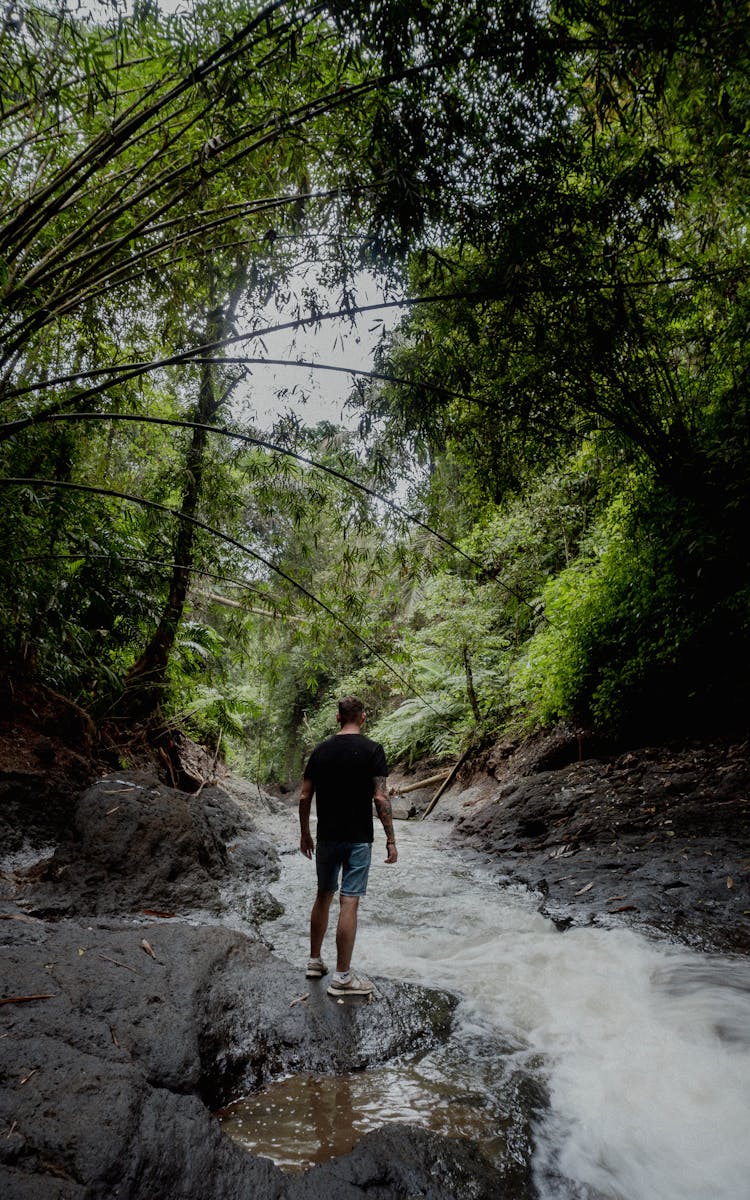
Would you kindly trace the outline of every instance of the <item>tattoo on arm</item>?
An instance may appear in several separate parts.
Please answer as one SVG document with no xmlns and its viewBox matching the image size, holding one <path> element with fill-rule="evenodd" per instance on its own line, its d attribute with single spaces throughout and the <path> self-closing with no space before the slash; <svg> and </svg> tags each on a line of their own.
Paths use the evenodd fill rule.
<svg viewBox="0 0 750 1200">
<path fill-rule="evenodd" d="M 309 780 L 304 780 L 301 790 L 299 802 L 299 814 L 301 830 L 303 834 L 309 832 L 309 823 L 312 801 L 314 790 L 313 786 Z"/>
<path fill-rule="evenodd" d="M 374 802 L 377 813 L 382 825 L 388 842 L 395 842 L 392 815 L 392 806 L 387 794 L 386 776 L 374 778 Z"/>
</svg>

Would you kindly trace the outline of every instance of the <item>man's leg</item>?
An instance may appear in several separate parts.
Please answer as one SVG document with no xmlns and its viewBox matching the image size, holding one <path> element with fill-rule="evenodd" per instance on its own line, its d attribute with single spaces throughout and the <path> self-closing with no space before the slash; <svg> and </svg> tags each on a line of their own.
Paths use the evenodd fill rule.
<svg viewBox="0 0 750 1200">
<path fill-rule="evenodd" d="M 340 908 L 336 934 L 337 961 L 336 974 L 345 975 L 350 969 L 357 928 L 357 920 L 359 896 L 345 895 L 341 894 L 340 899 Z"/>
<path fill-rule="evenodd" d="M 335 893 L 318 891 L 312 908 L 310 922 L 310 958 L 319 958 L 321 953 L 322 945 L 328 924 L 330 906 Z"/>
</svg>

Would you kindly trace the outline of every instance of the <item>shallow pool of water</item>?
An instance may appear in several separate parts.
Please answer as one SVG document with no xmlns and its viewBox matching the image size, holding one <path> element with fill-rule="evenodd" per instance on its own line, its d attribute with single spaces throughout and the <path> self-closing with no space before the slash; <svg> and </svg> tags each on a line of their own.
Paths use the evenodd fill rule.
<svg viewBox="0 0 750 1200">
<path fill-rule="evenodd" d="M 304 1073 L 288 1077 L 230 1106 L 219 1115 L 226 1132 L 252 1152 L 266 1154 L 287 1169 L 300 1169 L 350 1151 L 363 1134 L 388 1122 L 405 1121 L 451 1136 L 467 1136 L 480 1143 L 489 1158 L 502 1158 L 505 1152 L 504 1116 L 491 1092 L 470 1079 L 461 1082 L 456 1064 L 446 1063 L 438 1052 L 421 1058 L 408 1058 L 374 1069 L 331 1077 Z"/>
</svg>

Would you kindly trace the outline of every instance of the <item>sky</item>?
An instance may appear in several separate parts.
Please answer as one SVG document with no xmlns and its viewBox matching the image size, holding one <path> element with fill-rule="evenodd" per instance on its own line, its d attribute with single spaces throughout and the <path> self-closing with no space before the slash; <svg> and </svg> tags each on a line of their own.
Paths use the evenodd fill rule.
<svg viewBox="0 0 750 1200">
<path fill-rule="evenodd" d="M 285 367 L 253 365 L 249 383 L 238 388 L 235 399 L 260 428 L 268 429 L 283 411 L 294 411 L 304 424 L 313 425 L 323 419 L 352 429 L 357 425 L 358 414 L 344 407 L 352 388 L 353 375 L 294 366 Z M 356 318 L 323 322 L 316 328 L 304 328 L 263 337 L 263 346 L 247 342 L 247 353 L 263 355 L 271 359 L 287 359 L 309 361 L 364 370 L 372 369 L 374 351 L 384 327 L 379 324 L 374 328 L 376 320 L 384 321 L 386 329 L 399 320 L 399 310 L 387 310 L 382 314 L 366 313 Z M 384 296 L 374 277 L 362 274 L 357 278 L 357 302 L 364 305 L 380 303 Z M 291 305 L 288 313 L 274 311 L 268 324 L 282 323 L 295 317 Z M 291 281 L 292 293 L 300 292 L 305 280 Z M 329 293 L 330 309 L 336 311 L 336 297 Z M 289 390 L 281 397 L 276 394 L 281 388 Z"/>
</svg>

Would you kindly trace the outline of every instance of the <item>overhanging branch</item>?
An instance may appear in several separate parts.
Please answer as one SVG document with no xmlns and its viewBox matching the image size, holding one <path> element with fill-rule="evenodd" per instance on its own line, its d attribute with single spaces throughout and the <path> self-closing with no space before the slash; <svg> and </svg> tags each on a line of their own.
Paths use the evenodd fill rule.
<svg viewBox="0 0 750 1200">
<path fill-rule="evenodd" d="M 94 398 L 114 386 L 159 369 L 191 363 L 201 355 L 212 355 L 225 348 L 279 333 L 313 327 L 331 320 L 351 320 L 360 315 L 395 309 L 450 302 L 456 300 L 477 300 L 488 297 L 485 291 L 462 291 L 454 293 L 422 296 L 348 307 L 294 319 L 196 346 L 161 359 L 106 368 L 115 378 L 76 394 L 55 407 L 54 411 Z M 5 400 L 11 400 L 30 392 L 48 388 L 51 384 L 43 383 L 5 392 Z M 26 423 L 37 423 L 33 416 Z"/>
<path fill-rule="evenodd" d="M 406 386 L 456 399 L 472 400 L 468 393 L 454 391 L 441 385 L 424 382 L 365 369 L 301 359 L 280 359 L 243 355 L 206 358 L 202 356 L 192 358 L 185 366 L 204 364 L 209 361 L 216 366 L 229 365 L 258 365 L 285 366 L 333 372 L 399 385 Z M 46 380 L 12 392 L 8 398 L 15 398 L 85 379 L 92 379 L 120 371 L 125 371 L 139 364 L 125 364 L 119 368 L 117 365 L 76 372 Z M 4 427 L 0 424 L 0 439 Z"/>
<path fill-rule="evenodd" d="M 157 559 L 140 556 L 130 556 L 117 553 L 106 554 L 99 552 L 95 553 L 85 550 L 75 553 L 47 553 L 33 554 L 6 560 L 10 563 L 50 562 L 55 561 L 65 562 L 96 561 L 128 563 L 142 567 L 146 566 L 163 567 L 171 571 L 176 567 L 191 570 L 194 575 L 239 587 L 263 599 L 266 604 L 273 606 L 274 611 L 270 615 L 281 619 L 302 620 L 276 605 L 272 596 L 243 579 L 213 572 L 194 566 L 190 568 L 187 564 L 175 563 L 173 559 Z M 233 601 L 232 606 L 245 607 Z"/>
</svg>

